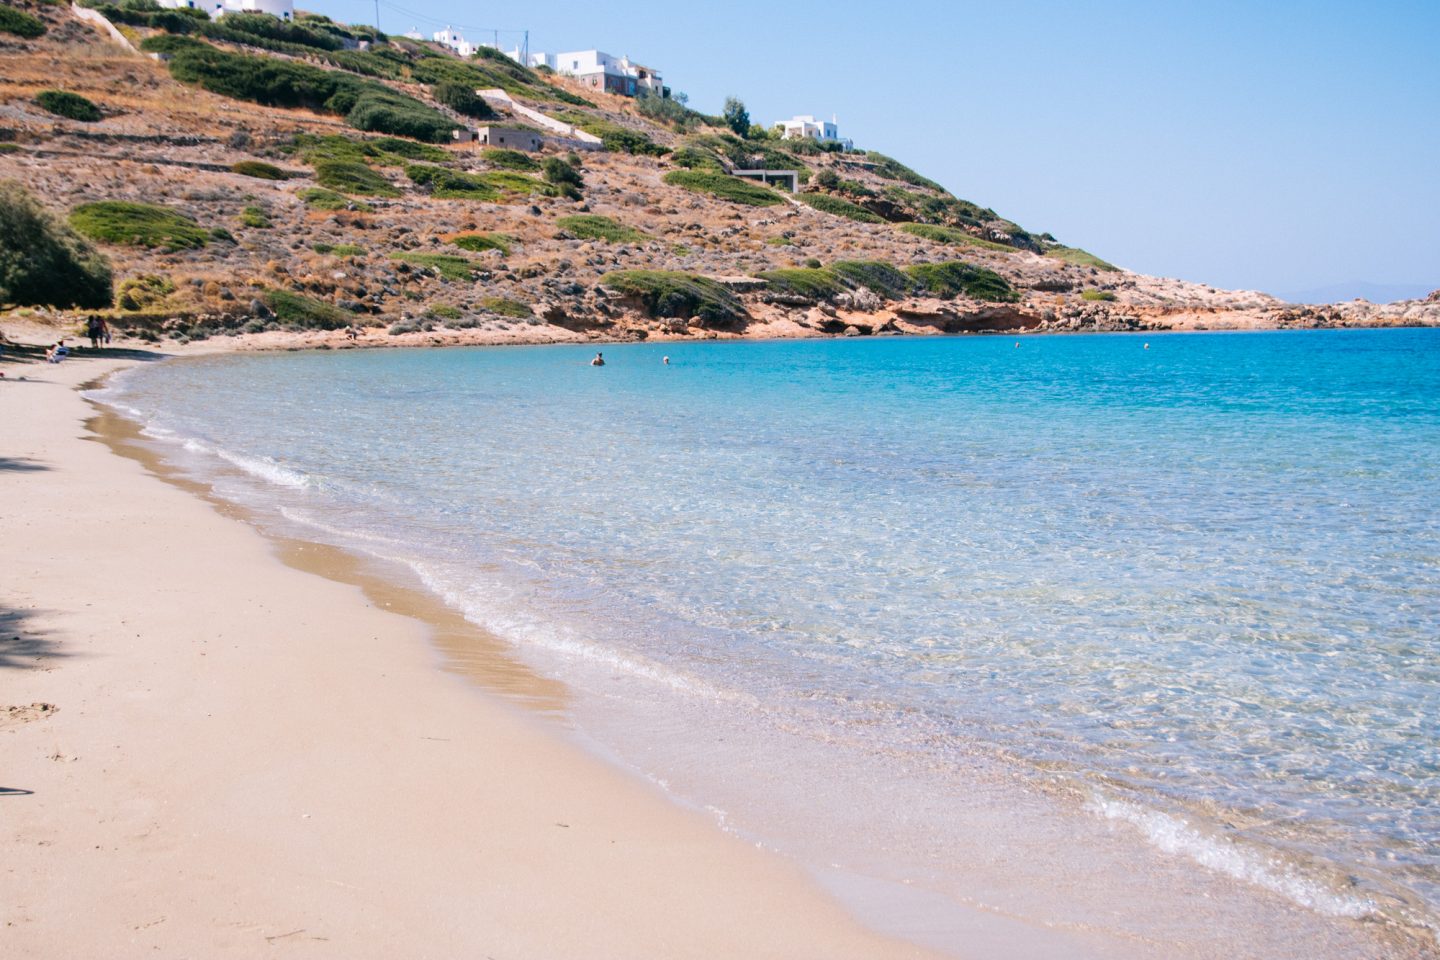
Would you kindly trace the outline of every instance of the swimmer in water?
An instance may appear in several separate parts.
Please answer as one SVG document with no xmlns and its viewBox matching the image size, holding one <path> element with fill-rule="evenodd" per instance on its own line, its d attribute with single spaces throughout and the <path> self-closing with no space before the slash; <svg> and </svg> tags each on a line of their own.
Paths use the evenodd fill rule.
<svg viewBox="0 0 1440 960">
<path fill-rule="evenodd" d="M 666 354 L 662 359 L 663 365 L 670 365 L 670 358 Z"/>
<path fill-rule="evenodd" d="M 602 353 L 597 352 L 596 356 L 591 360 L 590 365 L 595 366 L 604 366 L 605 364 Z"/>
</svg>

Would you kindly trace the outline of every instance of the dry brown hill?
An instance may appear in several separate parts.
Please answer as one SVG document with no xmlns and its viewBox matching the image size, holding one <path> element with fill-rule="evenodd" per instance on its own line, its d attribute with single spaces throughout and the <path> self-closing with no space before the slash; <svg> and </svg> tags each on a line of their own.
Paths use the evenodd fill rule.
<svg viewBox="0 0 1440 960">
<path fill-rule="evenodd" d="M 122 38 L 74 7 L 32 3 L 11 5 L 45 23 L 42 36 L 0 35 L 0 179 L 18 180 L 96 241 L 114 265 L 118 300 L 111 321 L 142 336 L 194 337 L 264 330 L 364 326 L 385 342 L 949 332 L 965 330 L 1119 330 L 1440 323 L 1440 303 L 1293 308 L 1267 296 L 1137 275 L 1023 229 L 879 154 L 834 153 L 772 139 L 740 140 L 714 120 L 668 106 L 675 120 L 641 115 L 640 105 L 486 57 L 465 62 L 431 45 L 390 40 L 303 14 L 295 30 L 277 38 L 253 18 L 226 18 L 222 31 L 130 0 L 124 9 L 106 8 Z M 609 149 L 574 156 L 564 146 L 533 155 L 422 142 L 463 121 L 444 85 L 471 90 L 503 85 L 518 102 L 603 137 Z M 797 196 L 725 175 L 734 165 L 794 168 L 803 182 Z M 79 95 L 99 107 L 99 120 L 69 119 L 40 104 L 53 89 Z M 579 168 L 579 192 L 565 186 L 559 165 Z M 294 95 L 295 87 L 317 82 L 325 95 Z"/>
</svg>

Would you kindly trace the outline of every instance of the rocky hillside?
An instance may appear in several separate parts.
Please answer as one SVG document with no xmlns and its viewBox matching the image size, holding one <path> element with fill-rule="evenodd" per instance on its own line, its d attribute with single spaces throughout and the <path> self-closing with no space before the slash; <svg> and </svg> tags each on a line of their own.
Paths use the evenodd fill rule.
<svg viewBox="0 0 1440 960">
<path fill-rule="evenodd" d="M 109 258 L 114 274 L 113 326 L 138 336 L 188 338 L 306 330 L 338 342 L 342 327 L 366 328 L 365 342 L 456 342 L 1048 330 L 1109 330 L 1440 324 L 1440 302 L 1295 308 L 1266 296 L 1138 275 L 1020 226 L 876 152 L 827 152 L 811 144 L 735 135 L 720 121 L 668 103 L 605 96 L 490 55 L 463 61 L 446 50 L 302 14 L 292 26 L 261 16 L 231 16 L 217 23 L 136 0 L 88 9 L 30 2 L 5 5 L 0 31 L 0 180 L 16 180 Z M 485 90 L 493 90 L 604 142 L 604 150 L 576 152 L 562 143 L 535 154 L 452 145 L 449 130 L 485 121 L 534 126 Z M 731 169 L 758 166 L 796 171 L 798 194 L 729 176 Z M 8 314 L 70 323 L 92 311 L 19 308 Z"/>
</svg>

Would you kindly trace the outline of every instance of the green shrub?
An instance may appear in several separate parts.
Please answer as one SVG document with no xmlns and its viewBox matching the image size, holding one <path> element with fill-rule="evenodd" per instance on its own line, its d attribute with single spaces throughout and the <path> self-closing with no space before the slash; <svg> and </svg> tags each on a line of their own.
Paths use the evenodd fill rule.
<svg viewBox="0 0 1440 960">
<path fill-rule="evenodd" d="M 546 182 L 551 186 L 553 194 L 576 200 L 582 197 L 583 179 L 577 164 L 556 157 L 546 158 L 543 169 Z"/>
<path fill-rule="evenodd" d="M 784 236 L 773 236 L 766 239 L 765 244 L 773 246 L 792 246 L 795 242 L 792 238 Z"/>
<path fill-rule="evenodd" d="M 1045 256 L 1061 260 L 1068 263 L 1086 267 L 1090 267 L 1107 272 L 1118 272 L 1119 268 L 1112 264 L 1097 257 L 1082 249 L 1063 246 L 1055 246 L 1045 250 Z"/>
<path fill-rule="evenodd" d="M 329 330 L 338 329 L 348 326 L 354 318 L 352 314 L 329 303 L 286 290 L 269 290 L 263 296 L 263 300 L 280 322 L 299 326 L 303 328 Z"/>
<path fill-rule="evenodd" d="M 935 242 L 952 245 L 970 245 L 992 250 L 1009 252 L 1016 249 L 1007 245 L 976 237 L 961 229 L 920 223 L 906 223 L 900 225 L 899 230 Z"/>
<path fill-rule="evenodd" d="M 522 302 L 502 297 L 490 297 L 482 300 L 481 305 L 484 310 L 497 315 L 517 319 L 526 319 L 533 316 L 533 312 L 530 306 Z"/>
<path fill-rule="evenodd" d="M 1082 299 L 1086 301 L 1097 302 L 1114 302 L 1117 298 L 1113 292 L 1094 289 L 1086 289 L 1081 292 Z"/>
<path fill-rule="evenodd" d="M 557 118 L 595 136 L 600 137 L 606 150 L 637 155 L 662 156 L 669 152 L 668 148 L 656 144 L 646 135 L 606 120 L 589 115 L 575 112 L 557 114 Z"/>
<path fill-rule="evenodd" d="M 124 280 L 118 289 L 115 302 L 121 310 L 136 311 L 158 307 L 167 297 L 175 292 L 175 285 L 170 279 L 154 275 L 143 275 Z"/>
<path fill-rule="evenodd" d="M 626 270 L 607 273 L 601 279 L 601 283 L 622 295 L 639 299 L 653 316 L 685 319 L 696 318 L 709 325 L 731 326 L 746 318 L 744 307 L 731 291 L 710 278 L 674 271 Z"/>
<path fill-rule="evenodd" d="M 379 83 L 339 71 L 326 70 L 300 62 L 228 52 L 189 38 L 169 37 L 159 44 L 149 37 L 142 45 L 142 50 L 170 53 L 169 71 L 180 82 L 194 84 L 219 95 L 278 107 L 301 107 L 344 116 L 347 123 L 360 130 L 392 134 L 430 142 L 447 142 L 455 124 L 435 109 Z"/>
<path fill-rule="evenodd" d="M 494 119 L 497 115 L 484 99 L 475 93 L 475 88 L 459 82 L 447 81 L 435 85 L 432 90 L 432 95 L 436 101 L 465 116 L 482 120 Z"/>
<path fill-rule="evenodd" d="M 816 186 L 825 190 L 834 190 L 838 188 L 840 181 L 839 177 L 834 170 L 827 168 L 818 172 L 815 177 L 815 181 Z"/>
<path fill-rule="evenodd" d="M 254 178 L 275 181 L 288 180 L 288 174 L 280 168 L 271 164 L 255 160 L 248 160 L 235 163 L 231 168 L 232 172 Z"/>
<path fill-rule="evenodd" d="M 667 173 L 663 178 L 665 183 L 701 193 L 707 193 L 731 202 L 754 206 L 769 206 L 786 202 L 779 194 L 768 188 L 749 181 L 721 174 L 698 170 L 681 170 Z"/>
<path fill-rule="evenodd" d="M 364 164 L 347 161 L 321 161 L 315 165 L 316 182 L 321 186 L 342 193 L 369 196 L 395 197 L 400 193 L 386 179 Z"/>
<path fill-rule="evenodd" d="M 885 222 L 881 217 L 847 200 L 825 194 L 815 193 L 802 193 L 795 195 L 797 199 L 822 212 L 844 217 L 855 221 L 873 223 Z"/>
<path fill-rule="evenodd" d="M 525 175 L 506 171 L 500 171 L 477 174 L 467 174 L 438 167 L 416 164 L 406 167 L 406 174 L 415 183 L 430 190 L 432 196 L 444 199 L 468 199 L 486 202 L 506 202 L 536 194 L 546 194 L 551 192 L 546 184 Z"/>
<path fill-rule="evenodd" d="M 408 161 L 419 160 L 441 163 L 447 162 L 452 158 L 445 150 L 430 145 L 392 137 L 361 139 L 338 135 L 319 136 L 303 134 L 296 137 L 291 148 L 300 159 L 312 165 L 325 161 L 341 161 L 386 166 L 404 166 Z"/>
<path fill-rule="evenodd" d="M 304 190 L 299 192 L 298 197 L 310 207 L 321 210 L 352 210 L 358 212 L 370 212 L 372 208 L 361 201 L 355 200 L 333 191 L 317 187 Z"/>
<path fill-rule="evenodd" d="M 55 90 L 45 90 L 36 95 L 35 102 L 47 112 L 81 122 L 95 122 L 101 120 L 103 115 L 99 108 L 90 100 L 80 95 L 65 91 Z"/>
<path fill-rule="evenodd" d="M 222 38 L 231 39 L 238 33 L 240 42 L 252 42 L 253 38 L 264 38 L 321 50 L 334 51 L 344 47 L 344 40 L 328 32 L 314 30 L 303 24 L 284 21 L 266 13 L 229 13 L 215 24 L 223 29 Z M 205 30 L 206 35 L 216 35 L 213 31 Z"/>
<path fill-rule="evenodd" d="M 401 252 L 390 255 L 392 259 L 420 267 L 433 269 L 446 279 L 454 281 L 473 281 L 480 267 L 475 261 L 458 255 L 415 252 Z"/>
<path fill-rule="evenodd" d="M 0 181 L 0 305 L 48 305 L 58 307 L 102 308 L 111 305 L 113 277 L 109 263 L 92 245 L 48 212 L 19 181 Z"/>
<path fill-rule="evenodd" d="M 258 229 L 269 229 L 273 224 L 268 214 L 263 208 L 256 206 L 247 206 L 242 211 L 240 220 L 243 226 Z"/>
<path fill-rule="evenodd" d="M 541 170 L 541 163 L 528 155 L 520 151 L 502 148 L 492 148 L 484 151 L 483 158 L 486 164 L 493 167 L 528 172 Z M 565 162 L 557 158 L 550 158 L 560 162 Z"/>
<path fill-rule="evenodd" d="M 192 219 L 165 207 L 145 203 L 122 201 L 98 201 L 77 206 L 70 214 L 70 223 L 80 233 L 96 241 L 147 247 L 162 247 L 171 251 L 202 248 L 212 237 Z"/>
<path fill-rule="evenodd" d="M 452 320 L 460 319 L 462 316 L 462 311 L 453 306 L 445 304 L 434 304 L 429 307 L 426 312 L 427 316 L 443 319 Z"/>
<path fill-rule="evenodd" d="M 514 239 L 508 235 L 496 233 L 466 233 L 454 237 L 450 242 L 456 246 L 472 252 L 481 252 L 487 250 L 497 250 L 503 255 L 509 256 Z"/>
<path fill-rule="evenodd" d="M 648 235 L 636 229 L 618 222 L 608 217 L 591 214 L 560 217 L 556 222 L 558 227 L 579 239 L 598 240 L 613 243 L 642 243 L 649 239 Z"/>
<path fill-rule="evenodd" d="M 992 271 L 960 261 L 952 261 L 934 264 L 921 264 L 908 267 L 906 271 L 923 291 L 943 299 L 948 299 L 962 295 L 975 299 L 987 301 L 1008 302 L 1018 300 L 1018 295 L 1004 278 Z"/>
<path fill-rule="evenodd" d="M 779 292 L 796 295 L 818 300 L 828 299 L 845 291 L 845 286 L 832 271 L 822 268 L 790 268 L 765 271 L 755 275 L 766 281 L 769 289 Z"/>
<path fill-rule="evenodd" d="M 45 23 L 39 19 L 6 4 L 0 4 L 0 33 L 7 33 L 27 39 L 33 39 L 43 35 L 47 29 Z"/>
<path fill-rule="evenodd" d="M 891 264 L 879 261 L 837 261 L 828 268 L 849 287 L 866 287 L 883 298 L 892 300 L 903 299 L 914 291 L 915 281 L 908 275 Z"/>
</svg>

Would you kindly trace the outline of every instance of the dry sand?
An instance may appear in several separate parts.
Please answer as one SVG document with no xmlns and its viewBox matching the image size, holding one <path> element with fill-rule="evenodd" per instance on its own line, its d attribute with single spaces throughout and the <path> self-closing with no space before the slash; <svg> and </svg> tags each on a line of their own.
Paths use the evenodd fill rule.
<svg viewBox="0 0 1440 960">
<path fill-rule="evenodd" d="M 816 888 L 799 868 L 727 835 L 649 786 L 583 753 L 545 710 L 527 710 L 439 667 L 443 657 L 423 622 L 393 612 L 400 599 L 287 566 L 301 547 L 272 544 L 247 525 L 88 437 L 84 421 L 95 413 L 74 388 L 131 360 L 81 358 L 58 365 L 7 363 L 0 389 L 0 485 L 4 519 L 0 555 L 0 955 L 22 957 L 252 956 L 549 958 L 660 957 L 915 957 L 923 951 L 869 934 Z M 451 623 L 444 649 L 495 685 L 520 690 L 555 709 L 565 697 Z M 344 574 L 342 558 L 320 553 L 307 564 Z"/>
</svg>

